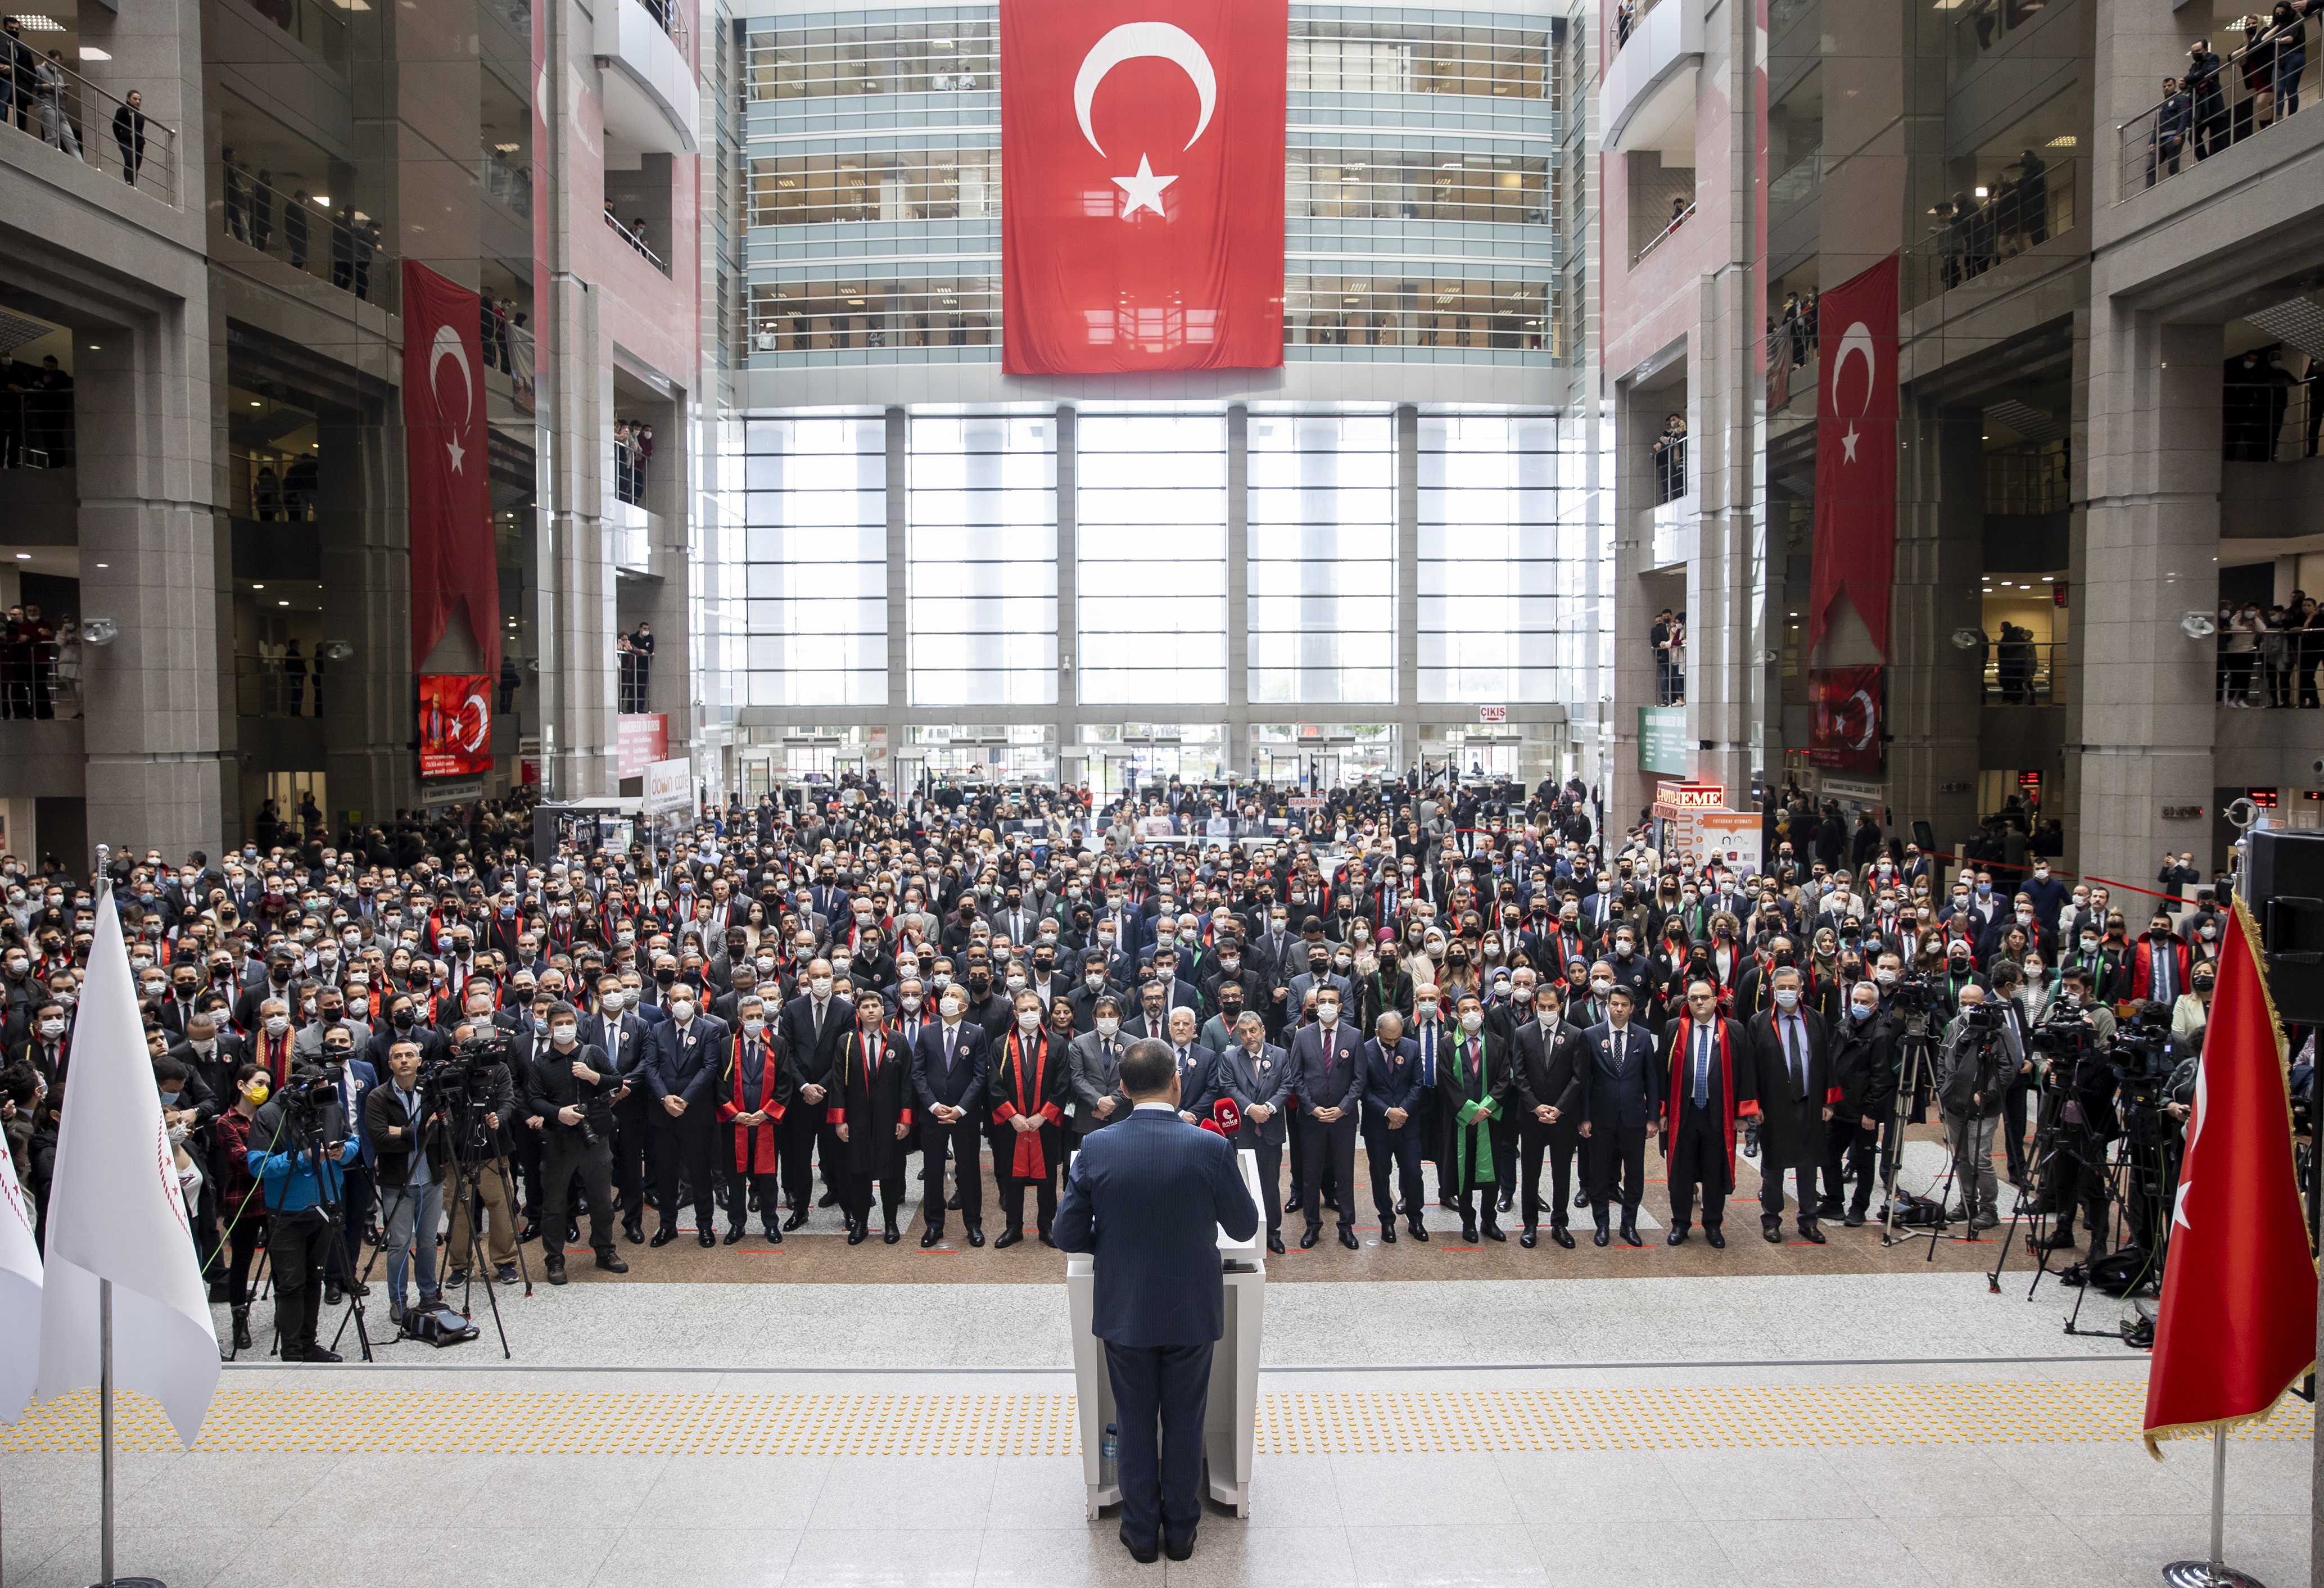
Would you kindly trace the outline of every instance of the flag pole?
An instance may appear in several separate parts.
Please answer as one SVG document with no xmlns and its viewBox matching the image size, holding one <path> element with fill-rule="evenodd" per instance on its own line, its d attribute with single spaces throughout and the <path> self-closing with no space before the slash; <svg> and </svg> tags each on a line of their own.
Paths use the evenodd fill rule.
<svg viewBox="0 0 2324 1588">
<path fill-rule="evenodd" d="M 112 1314 L 112 1281 L 99 1279 L 101 1505 L 101 1588 L 112 1588 L 115 1581 L 115 1537 L 114 1533 L 115 1468 L 113 1331 Z"/>
<path fill-rule="evenodd" d="M 2175 1561 L 2163 1569 L 2163 1579 L 2172 1588 L 2264 1588 L 2258 1579 L 2224 1564 L 2224 1490 L 2226 1468 L 2226 1422 L 2214 1423 L 2209 1549 L 2208 1561 Z"/>
</svg>

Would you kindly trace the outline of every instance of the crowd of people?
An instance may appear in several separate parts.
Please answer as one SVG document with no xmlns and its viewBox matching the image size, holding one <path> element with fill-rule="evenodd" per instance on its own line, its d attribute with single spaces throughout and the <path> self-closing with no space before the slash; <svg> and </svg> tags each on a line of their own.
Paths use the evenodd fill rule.
<svg viewBox="0 0 2324 1588">
<path fill-rule="evenodd" d="M 533 848 L 521 805 L 338 835 L 283 831 L 223 854 L 116 855 L 105 881 L 6 856 L 0 954 L 6 1057 L 0 1114 L 36 1209 L 44 1204 L 97 910 L 119 911 L 197 1246 L 239 1350 L 251 1348 L 254 1260 L 266 1252 L 283 1357 L 330 1361 L 318 1316 L 383 1263 L 390 1316 L 410 1325 L 462 1281 L 514 1281 L 520 1246 L 537 1240 L 552 1286 L 584 1233 L 597 1269 L 627 1272 L 622 1246 L 737 1242 L 754 1218 L 770 1243 L 835 1206 L 853 1244 L 900 1241 L 908 1182 L 921 1182 L 924 1247 L 944 1240 L 952 1213 L 971 1248 L 1047 1240 L 1070 1146 L 1128 1113 L 1117 1066 L 1141 1037 L 1171 1045 L 1189 1122 L 1224 1112 L 1259 1162 L 1271 1251 L 1296 1210 L 1302 1246 L 1357 1243 L 1359 1140 L 1381 1241 L 1426 1240 L 1424 1161 L 1469 1239 L 1505 1239 L 1500 1214 L 1570 1248 L 1569 1208 L 1588 1206 L 1597 1243 L 1635 1243 L 1649 1143 L 1667 1157 L 1673 1244 L 1698 1224 L 1720 1247 L 1739 1134 L 1757 1137 L 1763 1234 L 1779 1240 L 1788 1177 L 1800 1236 L 1819 1242 L 1824 1220 L 1859 1224 L 1911 1113 L 1893 1104 L 1916 1032 L 1934 1056 L 1919 1085 L 1955 1129 L 1962 1216 L 1993 1222 L 1990 1133 L 2003 1121 L 2010 1177 L 2105 1231 L 2104 1193 L 2029 1162 L 2024 1098 L 2053 1079 L 2025 1031 L 2064 1012 L 2101 1033 L 2140 1011 L 2199 1041 L 2225 920 L 2224 882 L 2174 914 L 2054 873 L 2045 858 L 1961 865 L 1809 808 L 1783 813 L 1764 874 L 1595 834 L 1582 785 L 1424 787 L 1417 772 L 1293 810 L 1277 789 L 1165 789 L 1102 806 L 1083 788 L 940 788 L 899 799 L 872 779 L 710 810 L 666 852 Z M 1247 839 L 1140 840 L 1197 805 L 1237 811 Z M 1963 1045 L 1964 1010 L 1987 1001 L 2006 1011 L 2007 1042 Z M 2094 1168 L 2107 1137 L 2094 1080 L 2072 1078 Z M 2161 881 L 2176 894 L 2192 857 L 2167 857 Z"/>
<path fill-rule="evenodd" d="M 2274 605 L 2248 602 L 2221 605 L 2218 628 L 2218 696 L 2222 706 L 2237 708 L 2317 708 L 2319 704 L 2318 671 L 2324 663 L 2324 616 L 2316 599 L 2296 589 L 2286 603 Z"/>
<path fill-rule="evenodd" d="M 2035 150 L 2024 149 L 2017 161 L 1978 192 L 1960 189 L 1934 207 L 1932 228 L 1947 289 L 1980 276 L 2002 260 L 2048 241 L 2051 226 L 2048 164 Z"/>
</svg>

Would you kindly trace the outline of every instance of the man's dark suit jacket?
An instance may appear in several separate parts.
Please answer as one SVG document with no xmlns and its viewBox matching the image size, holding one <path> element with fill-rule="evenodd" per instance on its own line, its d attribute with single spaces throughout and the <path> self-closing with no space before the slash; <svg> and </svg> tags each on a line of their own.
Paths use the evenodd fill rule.
<svg viewBox="0 0 2324 1588">
<path fill-rule="evenodd" d="M 1233 1240 L 1247 1241 L 1258 1231 L 1259 1210 L 1241 1177 L 1234 1149 L 1223 1138 L 1182 1122 L 1176 1113 L 1144 1108 L 1117 1127 L 1085 1136 L 1068 1177 L 1051 1233 L 1061 1250 L 1096 1255 L 1093 1334 L 1123 1347 L 1151 1348 L 1214 1343 L 1223 1333 L 1222 1278 L 1215 1235 L 1222 1227 Z"/>
</svg>

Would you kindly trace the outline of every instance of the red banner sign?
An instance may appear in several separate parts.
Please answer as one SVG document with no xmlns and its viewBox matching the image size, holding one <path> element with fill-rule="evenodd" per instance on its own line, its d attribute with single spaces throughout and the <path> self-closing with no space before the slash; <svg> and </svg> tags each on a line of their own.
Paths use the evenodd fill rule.
<svg viewBox="0 0 2324 1588">
<path fill-rule="evenodd" d="M 1828 770 L 1878 773 L 1882 767 L 1880 727 L 1881 669 L 1875 665 L 1847 668 L 1810 669 L 1810 692 L 1813 715 L 1809 761 L 1812 766 Z"/>
<path fill-rule="evenodd" d="M 410 504 L 411 665 L 420 668 L 442 636 L 455 609 L 464 609 L 486 674 L 497 676 L 501 644 L 498 585 L 488 477 L 487 401 L 480 348 L 478 295 L 408 259 L 402 266 L 404 347 L 401 376 Z"/>
<path fill-rule="evenodd" d="M 1811 651 L 1828 631 L 1837 598 L 1844 590 L 1882 655 L 1886 656 L 1895 522 L 1896 469 L 1898 261 L 1895 254 L 1821 296 L 1818 310 L 1820 376 L 1813 547 L 1808 642 Z"/>
<path fill-rule="evenodd" d="M 484 675 L 420 675 L 417 677 L 421 778 L 475 776 L 489 771 L 493 762 L 491 741 L 492 679 Z"/>
<path fill-rule="evenodd" d="M 1011 374 L 1131 373 L 1192 369 L 1273 367 L 1282 365 L 1287 0 L 1150 0 L 1127 23 L 1119 12 L 1064 0 L 1001 0 L 1000 28 L 1003 177 L 1004 372 Z"/>
<path fill-rule="evenodd" d="M 618 778 L 625 779 L 644 777 L 647 767 L 668 757 L 667 714 L 624 714 L 618 717 Z"/>
</svg>

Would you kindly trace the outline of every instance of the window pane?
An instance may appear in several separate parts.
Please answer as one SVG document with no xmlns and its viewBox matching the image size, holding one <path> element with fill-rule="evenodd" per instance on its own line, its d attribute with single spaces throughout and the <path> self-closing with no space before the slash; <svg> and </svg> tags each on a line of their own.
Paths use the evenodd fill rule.
<svg viewBox="0 0 2324 1588">
<path fill-rule="evenodd" d="M 915 417 L 908 429 L 909 699 L 914 706 L 1056 703 L 1058 669 L 1055 422 L 1047 418 Z"/>
<path fill-rule="evenodd" d="M 1225 699 L 1226 430 L 1223 416 L 1083 416 L 1077 432 L 1079 694 L 1084 703 L 1217 702 Z"/>
</svg>

